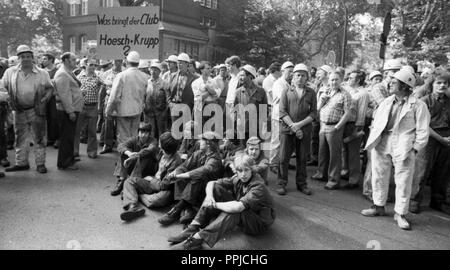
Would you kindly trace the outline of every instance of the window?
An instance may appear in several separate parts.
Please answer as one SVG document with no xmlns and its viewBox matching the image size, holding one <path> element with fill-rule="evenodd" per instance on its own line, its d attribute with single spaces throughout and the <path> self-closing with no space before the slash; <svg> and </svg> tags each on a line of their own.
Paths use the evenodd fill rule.
<svg viewBox="0 0 450 270">
<path fill-rule="evenodd" d="M 82 0 L 81 5 L 81 15 L 88 15 L 88 0 Z"/>
<path fill-rule="evenodd" d="M 217 9 L 218 5 L 218 0 L 212 0 L 212 9 Z"/>
<path fill-rule="evenodd" d="M 182 40 L 175 39 L 175 49 L 178 54 L 183 52 L 188 54 L 193 57 L 191 58 L 198 59 L 199 53 L 199 51 L 200 45 L 198 44 L 199 43 Z"/>
<path fill-rule="evenodd" d="M 88 45 L 87 40 L 87 39 L 86 35 L 82 35 L 80 38 L 81 50 L 82 52 L 86 52 L 87 50 Z"/>
<path fill-rule="evenodd" d="M 201 21 L 200 25 L 205 26 L 212 28 L 216 28 L 217 22 L 216 24 L 216 20 L 208 17 L 203 17 L 202 22 Z"/>
<path fill-rule="evenodd" d="M 114 5 L 114 0 L 102 0 L 102 7 L 113 7 Z"/>
<path fill-rule="evenodd" d="M 204 5 L 208 8 L 211 8 L 212 6 L 212 0 L 206 0 L 206 4 Z"/>
<path fill-rule="evenodd" d="M 77 8 L 77 4 L 70 4 L 69 7 L 70 12 L 70 16 L 76 16 L 77 14 L 76 12 Z"/>
<path fill-rule="evenodd" d="M 69 51 L 73 53 L 75 53 L 76 49 L 76 45 L 75 36 L 74 38 L 73 36 L 69 38 Z"/>
</svg>

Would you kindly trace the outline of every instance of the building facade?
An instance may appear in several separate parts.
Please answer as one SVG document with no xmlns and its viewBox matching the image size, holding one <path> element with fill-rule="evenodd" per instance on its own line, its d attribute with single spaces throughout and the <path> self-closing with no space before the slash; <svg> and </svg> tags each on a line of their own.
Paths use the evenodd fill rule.
<svg viewBox="0 0 450 270">
<path fill-rule="evenodd" d="M 223 62 L 225 58 L 234 53 L 231 49 L 233 40 L 226 34 L 228 30 L 239 29 L 242 25 L 244 5 L 247 1 L 239 0 L 149 0 L 146 4 L 160 6 L 161 19 L 159 59 L 166 59 L 169 55 L 185 52 L 197 60 L 206 60 L 216 63 Z M 119 7 L 119 0 L 70 0 L 63 3 L 64 20 L 63 25 L 63 50 L 73 52 L 79 55 L 88 55 L 90 49 L 95 47 L 97 35 L 96 30 L 96 16 L 98 8 Z"/>
</svg>

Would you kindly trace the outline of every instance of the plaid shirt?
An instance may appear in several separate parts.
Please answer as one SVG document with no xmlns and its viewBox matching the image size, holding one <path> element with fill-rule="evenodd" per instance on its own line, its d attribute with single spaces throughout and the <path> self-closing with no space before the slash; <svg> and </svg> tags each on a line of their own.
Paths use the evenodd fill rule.
<svg viewBox="0 0 450 270">
<path fill-rule="evenodd" d="M 320 100 L 325 96 L 330 96 L 329 100 L 321 107 L 320 112 L 320 121 L 327 124 L 337 124 L 341 119 L 345 113 L 346 110 L 350 110 L 352 105 L 352 99 L 350 94 L 346 91 L 341 88 L 340 89 L 331 94 L 331 89 L 327 89 L 321 96 Z"/>
<path fill-rule="evenodd" d="M 78 78 L 81 82 L 81 87 L 80 87 L 84 100 L 84 104 L 86 105 L 90 105 L 97 104 L 99 100 L 99 92 L 100 90 L 102 85 L 104 84 L 100 77 L 95 74 L 89 77 L 87 73 L 83 73 L 78 76 Z"/>
</svg>

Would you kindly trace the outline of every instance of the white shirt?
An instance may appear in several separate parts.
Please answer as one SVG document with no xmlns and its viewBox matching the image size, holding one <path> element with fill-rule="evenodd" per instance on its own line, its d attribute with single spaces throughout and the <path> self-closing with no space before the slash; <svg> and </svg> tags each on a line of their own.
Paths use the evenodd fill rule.
<svg viewBox="0 0 450 270">
<path fill-rule="evenodd" d="M 273 104 L 273 96 L 272 92 L 273 86 L 277 78 L 274 77 L 273 74 L 269 74 L 264 80 L 262 84 L 263 89 L 266 91 L 267 98 L 268 100 L 268 104 L 271 105 Z"/>
<path fill-rule="evenodd" d="M 272 119 L 277 120 L 279 120 L 279 109 L 281 96 L 283 91 L 289 89 L 290 86 L 289 83 L 285 80 L 284 75 L 274 82 L 272 89 L 273 101 L 272 114 Z"/>
<path fill-rule="evenodd" d="M 229 86 L 226 101 L 226 103 L 229 104 L 233 105 L 235 101 L 236 96 L 236 92 L 239 81 L 239 79 L 237 75 L 231 74 L 231 78 L 229 82 Z"/>
<path fill-rule="evenodd" d="M 208 77 L 207 81 L 205 82 L 203 78 L 204 77 L 199 77 L 199 78 L 193 81 L 191 85 L 194 96 L 194 111 L 202 111 L 203 105 L 202 95 L 208 92 L 206 89 L 207 84 L 211 86 L 215 90 L 216 94 L 215 96 L 210 95 L 203 101 L 213 101 L 216 99 L 215 98 L 219 97 L 221 91 L 220 89 L 215 82 L 211 77 Z"/>
</svg>

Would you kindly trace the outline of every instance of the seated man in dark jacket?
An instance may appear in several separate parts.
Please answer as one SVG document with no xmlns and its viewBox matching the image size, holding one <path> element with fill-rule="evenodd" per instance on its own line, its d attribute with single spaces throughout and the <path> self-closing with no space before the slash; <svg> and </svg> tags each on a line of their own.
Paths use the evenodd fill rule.
<svg viewBox="0 0 450 270">
<path fill-rule="evenodd" d="M 255 161 L 249 155 L 242 155 L 235 158 L 234 165 L 237 173 L 231 178 L 225 178 L 213 182 L 209 182 L 206 188 L 206 197 L 201 207 L 193 221 L 188 226 L 180 235 L 168 239 L 173 245 L 187 240 L 184 244 L 184 249 L 188 250 L 199 249 L 202 247 L 202 243 L 205 242 L 212 248 L 229 231 L 233 230 L 236 226 L 240 226 L 245 233 L 252 235 L 259 235 L 267 231 L 273 223 L 275 219 L 275 213 L 273 207 L 273 200 L 268 190 L 265 186 L 259 174 L 254 172 Z"/>
<path fill-rule="evenodd" d="M 158 145 L 158 141 L 150 135 L 153 127 L 149 124 L 141 123 L 139 129 L 139 135 L 128 140 L 118 146 L 118 151 L 120 155 L 120 164 L 116 164 L 116 166 L 114 174 L 118 179 L 117 185 L 111 193 L 112 197 L 121 194 L 125 180 L 129 177 L 144 177 L 150 175 L 154 175 L 156 172 L 158 164 L 157 156 L 159 152 Z"/>
<path fill-rule="evenodd" d="M 175 207 L 158 220 L 161 224 L 167 226 L 179 220 L 180 223 L 187 224 L 192 220 L 195 215 L 195 211 L 194 207 L 199 207 L 205 196 L 205 187 L 208 182 L 222 177 L 223 173 L 223 167 L 216 140 L 217 134 L 208 132 L 201 135 L 200 146 L 200 150 L 197 151 L 172 173 L 168 175 L 168 179 L 175 184 L 175 191 L 174 196 L 175 200 L 179 201 Z M 180 219 L 181 214 L 184 209 L 187 213 Z"/>
<path fill-rule="evenodd" d="M 166 176 L 177 168 L 182 162 L 178 152 L 177 154 L 178 142 L 172 136 L 170 132 L 162 133 L 159 140 L 162 155 L 159 158 L 159 164 L 157 173 L 153 176 L 148 176 L 144 178 L 135 177 L 131 177 L 125 181 L 123 193 L 123 207 L 125 211 L 120 216 L 122 220 L 129 221 L 141 216 L 145 213 L 144 209 L 138 206 L 140 195 L 147 194 L 155 194 L 157 198 L 154 199 L 161 200 L 169 197 L 173 198 L 173 188 L 171 189 L 166 180 Z M 165 201 L 170 202 L 166 199 Z"/>
</svg>

